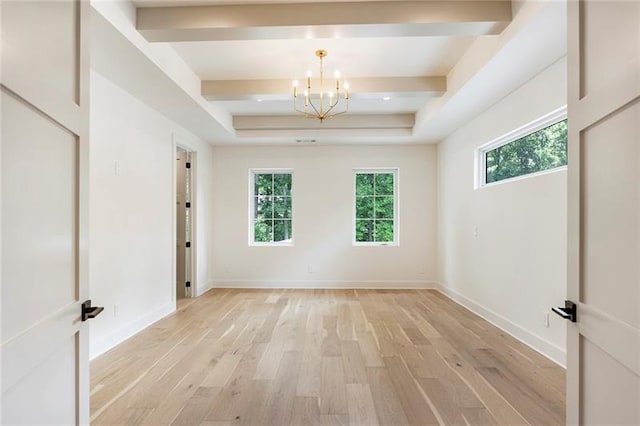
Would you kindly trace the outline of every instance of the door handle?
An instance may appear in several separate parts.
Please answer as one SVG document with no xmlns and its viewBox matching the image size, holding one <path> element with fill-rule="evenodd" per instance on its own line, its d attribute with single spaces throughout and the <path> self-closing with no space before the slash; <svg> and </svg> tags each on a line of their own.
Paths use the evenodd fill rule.
<svg viewBox="0 0 640 426">
<path fill-rule="evenodd" d="M 552 311 L 557 314 L 563 318 L 575 323 L 577 320 L 577 305 L 573 302 L 567 300 L 565 303 L 565 307 L 552 307 Z"/>
<path fill-rule="evenodd" d="M 89 319 L 92 319 L 98 316 L 104 309 L 104 307 L 95 307 L 91 306 L 91 300 L 88 300 L 83 303 L 82 304 L 82 314 L 81 319 L 83 322 Z"/>
</svg>

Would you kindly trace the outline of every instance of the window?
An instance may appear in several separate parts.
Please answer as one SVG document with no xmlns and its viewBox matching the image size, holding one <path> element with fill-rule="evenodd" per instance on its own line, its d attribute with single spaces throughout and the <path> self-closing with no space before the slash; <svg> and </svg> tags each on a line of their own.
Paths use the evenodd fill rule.
<svg viewBox="0 0 640 426">
<path fill-rule="evenodd" d="M 251 170 L 251 207 L 250 240 L 251 245 L 291 245 L 293 241 L 292 220 L 292 170 Z"/>
<path fill-rule="evenodd" d="M 566 109 L 563 108 L 542 118 L 495 141 L 480 148 L 479 153 L 480 162 L 479 166 L 481 186 L 519 177 L 543 172 L 559 168 L 567 165 L 567 130 Z"/>
<path fill-rule="evenodd" d="M 397 245 L 397 185 L 398 169 L 377 169 L 375 170 L 355 170 L 355 220 L 354 245 Z"/>
</svg>

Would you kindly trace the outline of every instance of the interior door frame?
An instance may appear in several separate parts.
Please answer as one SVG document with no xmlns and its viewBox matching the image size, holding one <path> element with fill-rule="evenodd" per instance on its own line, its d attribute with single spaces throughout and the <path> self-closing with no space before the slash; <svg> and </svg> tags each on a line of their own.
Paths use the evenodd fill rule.
<svg viewBox="0 0 640 426">
<path fill-rule="evenodd" d="M 174 284 L 172 287 L 172 299 L 175 303 L 177 297 L 176 286 L 174 281 L 176 276 L 177 262 L 177 196 L 176 192 L 177 180 L 177 171 L 175 157 L 178 148 L 185 150 L 191 154 L 191 208 L 190 206 L 191 217 L 191 298 L 198 297 L 197 262 L 197 252 L 198 248 L 197 239 L 197 208 L 198 204 L 197 187 L 197 152 L 189 143 L 182 140 L 174 133 L 172 137 L 172 211 L 172 222 L 173 226 L 172 239 L 172 281 Z"/>
</svg>

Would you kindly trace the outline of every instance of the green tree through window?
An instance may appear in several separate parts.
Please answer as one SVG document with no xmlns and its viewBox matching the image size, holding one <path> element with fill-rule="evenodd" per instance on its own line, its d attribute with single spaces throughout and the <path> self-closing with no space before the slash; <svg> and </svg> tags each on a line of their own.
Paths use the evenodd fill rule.
<svg viewBox="0 0 640 426">
<path fill-rule="evenodd" d="M 395 207 L 395 173 L 391 171 L 374 172 L 356 172 L 355 178 L 356 182 L 355 199 L 355 242 L 370 242 L 391 243 L 395 241 L 394 231 Z"/>
<path fill-rule="evenodd" d="M 491 150 L 485 153 L 486 183 L 490 183 L 563 166 L 567 164 L 567 120 L 563 120 L 514 141 Z"/>
<path fill-rule="evenodd" d="M 264 173 L 254 173 L 253 214 L 253 224 L 254 242 L 258 243 L 283 242 L 290 242 L 292 238 L 292 174 L 288 172 L 281 172 L 276 171 Z"/>
</svg>

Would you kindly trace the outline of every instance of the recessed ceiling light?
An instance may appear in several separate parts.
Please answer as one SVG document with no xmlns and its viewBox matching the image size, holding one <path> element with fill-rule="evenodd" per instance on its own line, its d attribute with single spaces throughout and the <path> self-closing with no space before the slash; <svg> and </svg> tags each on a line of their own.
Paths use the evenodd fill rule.
<svg viewBox="0 0 640 426">
<path fill-rule="evenodd" d="M 382 98 L 384 101 L 387 101 L 391 99 L 389 96 L 386 96 Z"/>
<path fill-rule="evenodd" d="M 261 102 L 264 100 L 262 99 L 257 99 L 257 102 Z"/>
</svg>

